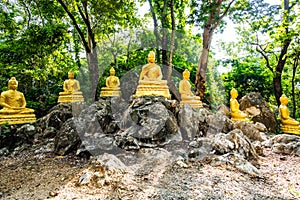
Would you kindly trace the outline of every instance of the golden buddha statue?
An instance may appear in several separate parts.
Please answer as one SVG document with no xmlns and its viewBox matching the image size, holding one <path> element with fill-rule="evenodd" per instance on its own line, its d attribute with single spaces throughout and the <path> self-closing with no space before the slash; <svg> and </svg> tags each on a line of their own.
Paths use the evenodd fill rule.
<svg viewBox="0 0 300 200">
<path fill-rule="evenodd" d="M 13 77 L 8 81 L 8 86 L 9 90 L 7 91 L 2 92 L 0 98 L 0 105 L 4 108 L 0 110 L 0 124 L 6 124 L 4 123 L 13 124 L 20 124 L 33 122 L 37 121 L 33 109 L 26 108 L 26 101 L 24 96 L 22 92 L 17 91 L 18 83 L 18 82 L 15 77 Z"/>
<path fill-rule="evenodd" d="M 142 96 L 160 96 L 168 98 L 170 98 L 170 95 L 166 80 L 162 80 L 163 76 L 162 75 L 161 68 L 155 62 L 155 54 L 152 50 L 148 55 L 148 64 L 144 65 L 140 74 L 140 77 L 136 93 L 134 96 L 136 98 Z"/>
<path fill-rule="evenodd" d="M 68 79 L 64 81 L 63 88 L 64 92 L 60 92 L 59 95 L 58 102 L 62 103 L 79 102 L 84 102 L 84 99 L 80 90 L 80 82 L 75 79 L 74 78 L 74 73 L 71 71 L 69 71 L 68 74 Z"/>
<path fill-rule="evenodd" d="M 120 84 L 119 78 L 116 76 L 115 75 L 115 69 L 112 67 L 110 70 L 110 75 L 106 80 L 106 87 L 102 87 L 101 90 L 100 97 L 118 96 L 120 96 L 121 95 Z"/>
<path fill-rule="evenodd" d="M 290 113 L 288 108 L 287 106 L 288 102 L 288 98 L 283 94 L 280 98 L 281 105 L 279 107 L 279 114 L 281 122 L 281 124 L 280 129 L 285 133 L 289 133 L 300 134 L 300 129 L 299 122 L 294 119 L 290 117 Z"/>
<path fill-rule="evenodd" d="M 231 120 L 234 121 L 244 121 L 248 122 L 250 121 L 247 114 L 239 110 L 239 104 L 237 100 L 236 99 L 238 95 L 238 94 L 237 90 L 233 88 L 230 93 L 231 96 L 230 103 Z"/>
<path fill-rule="evenodd" d="M 181 107 L 183 104 L 189 104 L 194 108 L 199 108 L 203 107 L 201 102 L 200 97 L 194 95 L 191 90 L 191 85 L 189 81 L 190 75 L 190 73 L 186 68 L 183 73 L 183 81 L 182 79 L 179 83 L 179 92 L 181 97 L 181 101 L 180 103 Z"/>
</svg>

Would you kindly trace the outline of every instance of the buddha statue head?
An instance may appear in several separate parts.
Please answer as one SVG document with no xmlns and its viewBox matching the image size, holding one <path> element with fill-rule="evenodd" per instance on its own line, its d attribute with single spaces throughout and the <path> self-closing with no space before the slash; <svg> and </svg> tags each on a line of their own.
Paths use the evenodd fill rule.
<svg viewBox="0 0 300 200">
<path fill-rule="evenodd" d="M 236 99 L 238 95 L 238 93 L 236 89 L 234 88 L 232 88 L 232 90 L 230 92 L 231 97 L 234 99 Z"/>
<path fill-rule="evenodd" d="M 115 70 L 112 66 L 110 70 L 110 76 L 114 76 L 115 74 Z"/>
<path fill-rule="evenodd" d="M 68 73 L 68 78 L 70 79 L 74 79 L 74 75 L 73 71 L 70 70 Z"/>
<path fill-rule="evenodd" d="M 16 90 L 18 86 L 18 82 L 15 77 L 12 77 L 8 82 L 8 88 L 12 90 Z"/>
<path fill-rule="evenodd" d="M 190 76 L 190 74 L 189 70 L 185 69 L 183 73 L 183 77 L 185 80 L 189 80 Z"/>
<path fill-rule="evenodd" d="M 288 103 L 288 99 L 286 95 L 284 93 L 280 98 L 280 100 L 281 104 L 286 106 Z"/>
<path fill-rule="evenodd" d="M 148 62 L 151 63 L 155 63 L 155 55 L 154 51 L 150 51 L 148 55 Z"/>
</svg>

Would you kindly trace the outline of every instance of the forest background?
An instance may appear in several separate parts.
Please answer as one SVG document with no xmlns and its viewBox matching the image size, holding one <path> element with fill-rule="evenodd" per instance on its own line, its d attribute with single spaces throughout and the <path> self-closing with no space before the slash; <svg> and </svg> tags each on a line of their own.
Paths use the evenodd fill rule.
<svg viewBox="0 0 300 200">
<path fill-rule="evenodd" d="M 197 95 L 214 110 L 221 104 L 229 105 L 229 92 L 233 86 L 239 91 L 239 98 L 250 92 L 260 92 L 264 98 L 275 111 L 280 103 L 278 98 L 284 93 L 291 99 L 289 106 L 293 117 L 299 117 L 300 93 L 299 59 L 300 55 L 300 7 L 299 0 L 268 1 L 264 0 L 109 0 L 1 0 L 0 7 L 0 92 L 7 90 L 8 80 L 14 75 L 19 82 L 19 90 L 25 94 L 28 107 L 35 109 L 38 117 L 45 115 L 51 107 L 57 104 L 58 95 L 69 70 L 73 70 L 81 84 L 81 89 L 88 101 L 97 100 L 101 86 L 105 86 L 105 81 L 111 67 L 115 68 L 117 77 L 121 77 L 130 71 L 137 72 L 147 61 L 147 56 L 150 50 L 155 50 L 157 63 L 164 68 L 164 79 L 168 79 L 170 88 L 176 88 L 183 70 L 188 68 L 191 73 L 191 81 Z M 221 33 L 227 28 L 236 30 L 230 35 Z M 173 92 L 173 98 L 178 98 L 178 94 Z"/>
</svg>

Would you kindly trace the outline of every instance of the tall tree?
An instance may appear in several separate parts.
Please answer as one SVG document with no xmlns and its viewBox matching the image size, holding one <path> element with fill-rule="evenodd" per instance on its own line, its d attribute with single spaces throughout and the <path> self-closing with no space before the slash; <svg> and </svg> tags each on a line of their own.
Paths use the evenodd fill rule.
<svg viewBox="0 0 300 200">
<path fill-rule="evenodd" d="M 206 79 L 206 74 L 210 49 L 211 44 L 214 32 L 219 27 L 222 22 L 223 18 L 227 15 L 231 7 L 236 0 L 232 0 L 228 1 L 224 0 L 192 0 L 192 10 L 191 14 L 192 20 L 196 25 L 196 26 L 200 26 L 203 30 L 203 38 L 202 51 L 198 63 L 198 67 L 196 76 L 195 87 L 195 91 L 198 96 L 203 100 L 204 96 Z"/>
<path fill-rule="evenodd" d="M 57 0 L 67 14 L 79 36 L 84 47 L 86 55 L 88 65 L 91 87 L 90 98 L 95 99 L 96 91 L 98 83 L 99 78 L 99 74 L 97 48 L 97 35 L 114 32 L 116 31 L 117 25 L 124 27 L 127 23 L 131 24 L 135 21 L 135 17 L 134 13 L 136 12 L 134 0 L 125 1 L 119 0 L 104 1 L 88 0 L 77 0 L 73 1 L 67 0 Z"/>
<path fill-rule="evenodd" d="M 151 16 L 153 21 L 154 29 L 154 34 L 156 38 L 157 50 L 157 59 L 159 63 L 161 59 L 162 65 L 168 66 L 169 62 L 168 52 L 172 47 L 172 43 L 170 40 L 170 31 L 168 30 L 173 30 L 173 38 L 175 38 L 175 30 L 183 31 L 185 27 L 186 23 L 186 17 L 184 11 L 187 6 L 188 2 L 187 0 L 181 0 L 177 1 L 171 0 L 162 0 L 164 1 L 156 0 L 148 0 Z M 167 44 L 171 43 L 171 45 Z"/>
<path fill-rule="evenodd" d="M 266 68 L 272 72 L 273 76 L 273 84 L 274 92 L 277 104 L 280 105 L 279 99 L 283 93 L 282 84 L 282 74 L 288 58 L 288 52 L 293 41 L 300 32 L 299 28 L 296 24 L 298 19 L 297 15 L 299 15 L 299 6 L 295 6 L 300 2 L 297 0 L 284 0 L 283 8 L 279 5 L 270 5 L 261 0 L 253 0 L 249 2 L 248 9 L 239 14 L 239 20 L 249 25 L 243 29 L 248 29 L 247 33 L 241 34 L 244 35 L 243 43 L 252 45 L 248 48 L 250 49 L 254 46 L 257 52 L 259 52 L 262 58 L 264 59 Z M 239 32 L 245 31 L 243 30 Z"/>
</svg>

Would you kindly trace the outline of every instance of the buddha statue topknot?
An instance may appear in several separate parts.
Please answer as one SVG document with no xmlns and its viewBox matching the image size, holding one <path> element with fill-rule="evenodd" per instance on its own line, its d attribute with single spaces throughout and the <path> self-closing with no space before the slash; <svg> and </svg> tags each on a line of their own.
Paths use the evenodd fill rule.
<svg viewBox="0 0 300 200">
<path fill-rule="evenodd" d="M 74 77 L 74 73 L 71 71 L 69 71 L 68 74 L 68 79 L 64 81 L 63 88 L 64 91 L 59 93 L 59 95 L 58 102 L 63 103 L 82 102 L 84 102 L 84 99 L 81 91 L 80 90 L 80 83 Z"/>
<path fill-rule="evenodd" d="M 162 80 L 163 77 L 160 66 L 158 66 L 155 62 L 155 54 L 152 50 L 148 55 L 148 64 L 147 64 L 142 67 L 142 72 L 141 70 L 138 86 L 136 92 L 137 93 L 133 96 L 136 98 L 142 96 L 161 96 L 166 98 L 170 98 L 170 93 L 167 85 L 167 81 L 166 80 Z"/>
<path fill-rule="evenodd" d="M 36 120 L 35 113 L 34 115 L 34 110 L 29 108 L 26 108 L 26 101 L 24 96 L 22 92 L 17 91 L 18 83 L 18 82 L 15 77 L 13 77 L 8 81 L 8 86 L 9 90 L 7 91 L 2 92 L 0 98 L 0 105 L 4 108 L 0 110 L 0 124 L 6 124 L 4 123 L 13 124 L 19 124 L 35 122 Z"/>
<path fill-rule="evenodd" d="M 280 129 L 285 133 L 291 133 L 300 135 L 300 129 L 299 122 L 294 119 L 290 117 L 290 113 L 288 108 L 287 106 L 288 102 L 288 98 L 283 94 L 280 98 L 281 105 L 279 107 L 279 115 L 281 123 Z"/>
<path fill-rule="evenodd" d="M 121 95 L 120 84 L 119 78 L 116 76 L 115 75 L 115 69 L 112 67 L 110 70 L 110 75 L 106 80 L 106 87 L 102 87 L 101 90 L 100 97 L 106 97 L 119 96 Z"/>
<path fill-rule="evenodd" d="M 238 93 L 236 89 L 233 88 L 230 93 L 231 96 L 230 103 L 231 120 L 235 122 L 236 121 L 244 121 L 248 122 L 251 120 L 248 117 L 248 115 L 240 110 L 239 108 L 239 104 L 236 98 L 238 97 Z"/>
<path fill-rule="evenodd" d="M 189 104 L 194 108 L 199 108 L 203 107 L 201 102 L 200 97 L 194 95 L 191 90 L 191 85 L 189 81 L 190 75 L 190 73 L 186 68 L 183 73 L 183 81 L 182 79 L 179 83 L 179 91 L 181 98 L 180 106 L 181 104 L 181 106 L 185 104 Z"/>
</svg>

